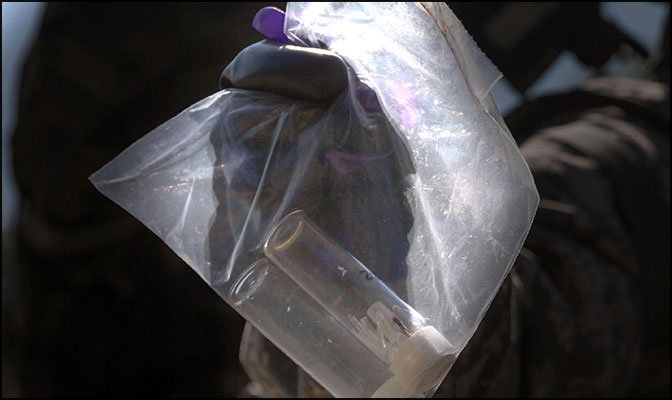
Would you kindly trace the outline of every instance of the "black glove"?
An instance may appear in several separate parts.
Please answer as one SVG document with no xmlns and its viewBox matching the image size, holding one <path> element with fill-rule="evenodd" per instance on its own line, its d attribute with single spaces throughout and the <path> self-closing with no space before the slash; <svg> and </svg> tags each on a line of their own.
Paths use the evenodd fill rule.
<svg viewBox="0 0 672 400">
<path fill-rule="evenodd" d="M 249 46 L 240 52 L 229 65 L 225 68 L 220 77 L 220 89 L 233 88 L 267 92 L 291 98 L 319 102 L 332 101 L 345 90 L 347 83 L 347 70 L 344 61 L 337 55 L 331 51 L 283 44 L 277 41 L 267 39 Z"/>
</svg>

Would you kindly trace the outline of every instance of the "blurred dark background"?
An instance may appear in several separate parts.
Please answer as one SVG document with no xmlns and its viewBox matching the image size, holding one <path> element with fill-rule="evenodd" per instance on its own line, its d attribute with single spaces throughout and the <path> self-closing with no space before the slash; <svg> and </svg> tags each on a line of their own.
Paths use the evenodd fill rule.
<svg viewBox="0 0 672 400">
<path fill-rule="evenodd" d="M 3 397 L 22 396 L 150 395 L 155 396 L 242 396 L 249 381 L 238 363 L 238 349 L 244 321 L 150 231 L 94 189 L 86 178 L 144 134 L 200 99 L 218 90 L 218 75 L 240 50 L 263 37 L 250 26 L 255 12 L 267 4 L 285 9 L 284 3 L 95 4 L 45 3 L 3 3 L 3 238 L 2 351 Z M 517 140 L 524 141 L 522 132 L 531 130 L 524 105 L 548 95 L 565 92 L 598 75 L 653 78 L 669 82 L 669 3 L 583 3 L 575 6 L 554 4 L 521 10 L 519 3 L 483 3 L 476 8 L 465 3 L 449 3 L 482 49 L 506 75 L 492 93 Z M 661 38 L 667 36 L 667 56 L 660 50 Z M 669 127 L 669 93 L 666 118 Z"/>
</svg>

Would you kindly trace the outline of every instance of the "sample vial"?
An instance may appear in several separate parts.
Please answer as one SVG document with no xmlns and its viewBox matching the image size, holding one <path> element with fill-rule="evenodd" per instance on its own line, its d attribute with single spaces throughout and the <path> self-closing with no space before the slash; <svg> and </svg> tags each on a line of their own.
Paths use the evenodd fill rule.
<svg viewBox="0 0 672 400">
<path fill-rule="evenodd" d="M 299 209 L 287 215 L 272 229 L 264 246 L 264 254 L 382 361 L 388 365 L 396 378 L 387 385 L 395 391 L 403 390 L 408 396 L 422 393 L 441 382 L 455 359 L 455 349 L 448 340 L 432 326 L 428 325 L 426 319 L 401 299 L 356 258 L 332 240 Z"/>
</svg>

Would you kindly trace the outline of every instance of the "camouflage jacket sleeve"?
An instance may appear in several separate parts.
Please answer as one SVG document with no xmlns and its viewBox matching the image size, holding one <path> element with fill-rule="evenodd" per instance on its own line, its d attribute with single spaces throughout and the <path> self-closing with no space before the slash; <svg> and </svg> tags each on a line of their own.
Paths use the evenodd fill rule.
<svg viewBox="0 0 672 400">
<path fill-rule="evenodd" d="M 669 117 L 653 118 L 641 112 L 665 101 L 666 86 L 651 82 L 604 79 L 588 83 L 575 97 L 602 96 L 594 106 L 565 111 L 533 127 L 521 149 L 534 176 L 541 198 L 534 224 L 522 252 L 479 327 L 435 397 L 496 396 L 587 396 L 669 395 Z"/>
<path fill-rule="evenodd" d="M 9 367 L 18 380 L 19 396 L 167 395 L 230 396 L 237 394 L 247 379 L 238 362 L 238 345 L 244 322 L 199 277 L 148 230 L 120 208 L 97 192 L 87 177 L 136 140 L 193 103 L 217 91 L 220 72 L 241 49 L 262 37 L 249 25 L 256 11 L 267 4 L 250 3 L 186 4 L 121 4 L 49 3 L 46 10 L 40 32 L 28 56 L 23 73 L 16 130 L 13 139 L 14 168 L 20 195 L 20 212 L 17 241 L 19 249 L 16 279 L 11 282 L 17 297 L 3 298 L 3 345 L 8 342 L 12 356 L 3 357 L 3 371 Z"/>
</svg>

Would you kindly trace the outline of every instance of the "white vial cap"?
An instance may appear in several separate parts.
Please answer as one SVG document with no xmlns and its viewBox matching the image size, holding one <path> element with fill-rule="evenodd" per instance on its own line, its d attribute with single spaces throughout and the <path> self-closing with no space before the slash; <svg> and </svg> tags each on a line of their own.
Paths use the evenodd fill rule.
<svg viewBox="0 0 672 400">
<path fill-rule="evenodd" d="M 380 386 L 376 392 L 370 397 L 374 398 L 423 398 L 424 396 L 419 393 L 407 393 L 407 388 L 399 381 L 398 377 L 393 375 L 392 378 L 388 379 L 384 384 Z"/>
<path fill-rule="evenodd" d="M 455 360 L 455 348 L 434 326 L 425 326 L 414 333 L 404 342 L 392 360 L 390 368 L 401 384 L 405 387 L 407 395 L 414 393 L 423 393 L 441 383 Z"/>
</svg>

